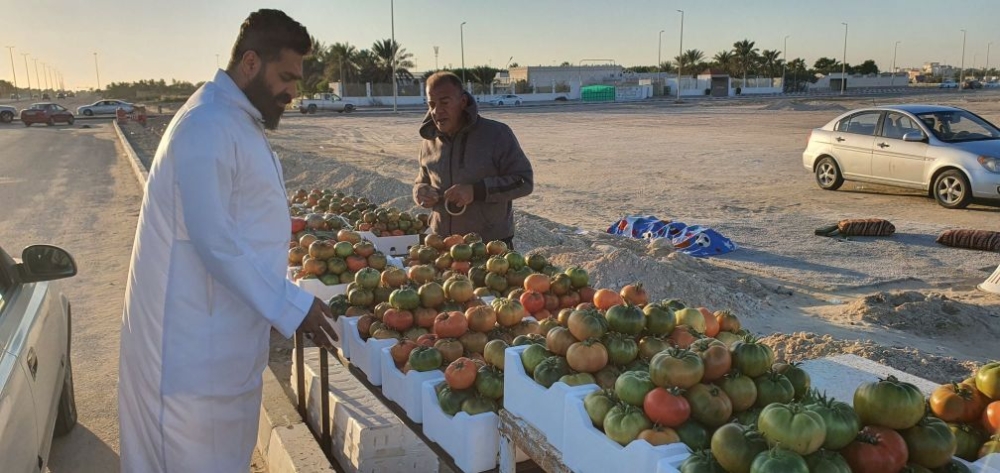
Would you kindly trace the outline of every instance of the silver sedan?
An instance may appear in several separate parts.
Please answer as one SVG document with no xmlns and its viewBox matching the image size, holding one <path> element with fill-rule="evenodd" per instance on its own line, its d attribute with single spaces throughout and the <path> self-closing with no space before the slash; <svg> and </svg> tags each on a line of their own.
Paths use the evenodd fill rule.
<svg viewBox="0 0 1000 473">
<path fill-rule="evenodd" d="M 1000 202 L 1000 129 L 986 120 L 964 109 L 930 105 L 902 105 L 862 109 L 851 111 L 812 131 L 803 155 L 803 166 L 813 173 L 820 188 L 836 191 L 846 180 L 876 183 L 924 190 L 943 207 L 956 209 L 965 207 L 975 200 Z"/>
<path fill-rule="evenodd" d="M 115 114 L 118 108 L 123 108 L 127 113 L 131 113 L 133 110 L 133 104 L 119 100 L 101 100 L 92 104 L 83 106 L 77 108 L 77 115 L 89 116 L 105 114 Z"/>
<path fill-rule="evenodd" d="M 0 248 L 0 460 L 0 470 L 7 472 L 44 472 L 53 437 L 67 434 L 77 422 L 70 354 L 70 304 L 53 281 L 75 275 L 77 270 L 75 263 L 67 252 L 57 247 L 46 245 L 32 245 L 23 251 L 19 263 Z"/>
</svg>

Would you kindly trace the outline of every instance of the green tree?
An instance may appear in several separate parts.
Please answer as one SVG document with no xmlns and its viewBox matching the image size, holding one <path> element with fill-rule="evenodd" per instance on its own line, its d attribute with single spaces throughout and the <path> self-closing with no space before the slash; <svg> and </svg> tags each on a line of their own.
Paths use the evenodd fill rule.
<svg viewBox="0 0 1000 473">
<path fill-rule="evenodd" d="M 727 50 L 716 53 L 712 60 L 712 67 L 722 70 L 728 75 L 733 76 L 737 74 L 738 68 L 735 55 L 732 51 Z"/>
<path fill-rule="evenodd" d="M 821 57 L 815 61 L 813 68 L 817 72 L 823 74 L 829 74 L 833 72 L 839 72 L 841 68 L 840 62 L 833 58 Z"/>
<path fill-rule="evenodd" d="M 748 73 L 757 61 L 758 57 L 758 48 L 755 47 L 755 42 L 747 39 L 733 43 L 733 52 L 738 66 L 742 73 L 743 83 L 745 87 Z"/>
<path fill-rule="evenodd" d="M 760 54 L 760 63 L 764 72 L 767 77 L 772 78 L 779 76 L 781 72 L 783 61 L 780 57 L 782 52 L 775 50 L 763 50 Z"/>
<path fill-rule="evenodd" d="M 339 42 L 332 45 L 328 48 L 328 58 L 324 75 L 328 81 L 348 82 L 357 80 L 359 71 L 356 61 L 358 51 L 356 47 L 346 42 L 342 43 Z"/>
<path fill-rule="evenodd" d="M 678 65 L 681 68 L 692 76 L 697 76 L 706 66 L 704 60 L 704 54 L 702 51 L 695 49 L 685 50 L 680 56 L 676 56 L 674 60 Z"/>
<path fill-rule="evenodd" d="M 374 43 L 372 47 L 372 51 L 377 59 L 377 63 L 384 72 L 381 76 L 379 82 L 392 83 L 394 75 L 397 81 L 404 79 L 412 80 L 413 76 L 408 70 L 416 66 L 411 59 L 413 57 L 412 53 L 407 52 L 405 48 L 401 47 L 399 43 L 391 39 L 384 39 Z M 395 58 L 395 71 L 393 71 L 393 58 Z"/>
<path fill-rule="evenodd" d="M 868 59 L 861 64 L 854 68 L 853 67 L 853 72 L 861 74 L 878 74 L 880 71 L 877 65 L 874 60 Z"/>
</svg>

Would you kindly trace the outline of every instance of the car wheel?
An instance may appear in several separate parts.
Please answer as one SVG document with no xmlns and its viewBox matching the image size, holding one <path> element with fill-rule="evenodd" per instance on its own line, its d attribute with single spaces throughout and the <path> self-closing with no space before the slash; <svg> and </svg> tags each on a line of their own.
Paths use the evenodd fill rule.
<svg viewBox="0 0 1000 473">
<path fill-rule="evenodd" d="M 301 114 L 306 114 L 307 112 L 308 111 L 304 108 L 300 108 L 299 110 Z"/>
<path fill-rule="evenodd" d="M 951 209 L 959 209 L 967 207 L 972 202 L 972 195 L 969 182 L 966 176 L 961 172 L 953 168 L 942 173 L 935 179 L 934 186 L 934 198 L 941 206 Z"/>
<path fill-rule="evenodd" d="M 311 114 L 315 114 L 317 110 L 317 109 L 316 105 L 309 105 L 308 108 L 308 113 Z"/>
<path fill-rule="evenodd" d="M 0 122 L 7 123 L 11 123 L 13 119 L 13 113 L 9 112 L 2 112 L 4 113 L 0 113 Z"/>
<path fill-rule="evenodd" d="M 94 112 L 90 109 L 87 109 L 83 111 L 83 114 L 88 117 L 93 116 Z"/>
<path fill-rule="evenodd" d="M 54 126 L 55 124 L 55 123 L 54 119 L 51 118 L 50 117 L 46 123 L 47 126 Z"/>
<path fill-rule="evenodd" d="M 67 357 L 66 372 L 57 411 L 57 417 L 54 429 L 54 435 L 59 436 L 66 435 L 74 428 L 77 423 L 77 411 L 75 403 L 75 399 L 72 369 L 72 365 Z"/>
<path fill-rule="evenodd" d="M 23 122 L 25 127 L 30 127 L 32 123 L 28 121 L 25 121 Z"/>
<path fill-rule="evenodd" d="M 73 125 L 75 120 L 74 117 L 69 117 L 67 121 L 67 124 L 71 126 Z"/>
<path fill-rule="evenodd" d="M 838 166 L 834 159 L 830 157 L 823 157 L 818 163 L 815 168 L 815 175 L 816 181 L 820 188 L 827 190 L 836 190 L 841 187 L 844 181 Z"/>
<path fill-rule="evenodd" d="M 521 104 L 521 102 L 520 101 L 516 101 L 514 105 L 516 106 L 520 106 Z"/>
<path fill-rule="evenodd" d="M 347 104 L 345 107 L 345 111 L 348 113 L 350 113 L 354 111 L 355 109 L 354 105 L 350 104 Z"/>
</svg>

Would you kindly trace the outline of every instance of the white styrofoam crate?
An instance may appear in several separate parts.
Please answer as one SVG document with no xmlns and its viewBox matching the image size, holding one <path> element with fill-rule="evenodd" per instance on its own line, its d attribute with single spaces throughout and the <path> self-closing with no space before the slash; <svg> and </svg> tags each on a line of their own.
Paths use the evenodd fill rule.
<svg viewBox="0 0 1000 473">
<path fill-rule="evenodd" d="M 391 256 L 399 256 L 408 254 L 410 247 L 420 244 L 420 235 L 410 235 L 387 237 L 377 237 L 371 232 L 363 231 L 358 233 L 365 239 L 372 242 L 378 251 Z"/>
<path fill-rule="evenodd" d="M 599 388 L 595 385 L 587 385 L 588 391 L 570 394 L 566 399 L 564 422 L 565 441 L 562 451 L 563 462 L 574 471 L 580 473 L 602 473 L 612 471 L 640 471 L 651 472 L 656 471 L 661 460 L 670 459 L 678 465 L 691 454 L 686 445 L 680 442 L 667 445 L 653 446 L 644 440 L 635 440 L 624 447 L 609 438 L 594 426 L 584 407 L 583 400 L 586 395 Z"/>
<path fill-rule="evenodd" d="M 355 325 L 360 317 L 351 317 L 340 315 L 332 325 L 339 339 L 338 341 L 334 343 L 334 346 L 338 348 L 344 358 L 350 359 L 350 345 L 345 337 L 346 331 L 345 329 L 349 321 L 354 321 Z"/>
<path fill-rule="evenodd" d="M 395 402 L 403 409 L 410 420 L 416 423 L 422 423 L 423 415 L 422 411 L 423 407 L 421 399 L 423 395 L 422 386 L 424 382 L 441 382 L 444 378 L 444 374 L 439 370 L 423 372 L 412 370 L 404 374 L 397 368 L 390 353 L 391 347 L 386 347 L 381 350 L 382 378 L 382 391 L 387 398 Z"/>
<path fill-rule="evenodd" d="M 994 453 L 979 459 L 975 462 L 971 464 L 972 471 L 976 473 L 1000 473 L 1000 454 Z"/>
<path fill-rule="evenodd" d="M 441 381 L 427 381 L 422 386 L 423 433 L 430 439 L 435 442 L 451 456 L 458 467 L 465 473 L 476 473 L 493 469 L 498 464 L 499 442 L 499 418 L 495 413 L 489 412 L 471 416 L 464 412 L 460 412 L 453 416 L 449 416 L 441 410 L 434 387 Z"/>
<path fill-rule="evenodd" d="M 312 278 L 303 278 L 295 281 L 295 284 L 312 294 L 321 300 L 326 302 L 338 295 L 345 294 L 349 284 L 327 285 L 318 279 Z"/>
<path fill-rule="evenodd" d="M 351 357 L 350 362 L 361 370 L 366 376 L 370 383 L 376 386 L 382 386 L 381 365 L 381 348 L 390 347 L 396 343 L 396 339 L 381 340 L 370 338 L 366 341 L 362 340 L 357 328 L 358 318 L 351 318 L 345 321 L 344 327 Z"/>
<path fill-rule="evenodd" d="M 572 387 L 558 381 L 547 389 L 538 383 L 525 372 L 521 359 L 521 353 L 529 347 L 525 345 L 506 348 L 504 366 L 504 408 L 529 423 L 543 433 L 550 444 L 559 451 L 563 453 L 565 405 L 567 395 L 574 393 L 587 393 L 595 389 L 597 385 L 588 385 Z"/>
<path fill-rule="evenodd" d="M 396 416 L 370 391 L 343 366 L 332 361 L 328 366 L 329 380 L 329 399 L 330 429 L 333 442 L 333 455 L 346 473 L 406 472 L 419 472 L 438 471 L 438 457 Z M 319 349 L 307 348 L 304 354 L 304 366 L 307 412 L 307 420 L 318 433 L 320 422 L 320 398 Z M 291 385 L 297 389 L 296 370 L 293 364 Z"/>
<path fill-rule="evenodd" d="M 874 381 L 892 374 L 901 381 L 913 384 L 927 397 L 940 385 L 935 383 L 858 356 L 847 354 L 811 360 L 802 362 L 801 366 L 809 375 L 811 382 L 811 386 L 842 402 L 853 405 L 854 392 L 861 384 Z"/>
</svg>

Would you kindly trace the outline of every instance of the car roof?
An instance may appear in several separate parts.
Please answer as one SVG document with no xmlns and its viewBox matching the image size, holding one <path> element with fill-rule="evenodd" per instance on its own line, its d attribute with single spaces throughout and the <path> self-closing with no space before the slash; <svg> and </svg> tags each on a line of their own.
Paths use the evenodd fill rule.
<svg viewBox="0 0 1000 473">
<path fill-rule="evenodd" d="M 38 102 L 40 103 L 35 103 L 31 104 L 31 107 L 41 106 L 50 105 L 55 105 L 54 103 L 50 102 Z"/>
<path fill-rule="evenodd" d="M 933 112 L 952 111 L 961 111 L 962 109 L 954 107 L 928 104 L 902 104 L 900 105 L 875 107 L 874 109 L 900 111 L 907 112 L 913 114 L 917 114 Z"/>
</svg>

